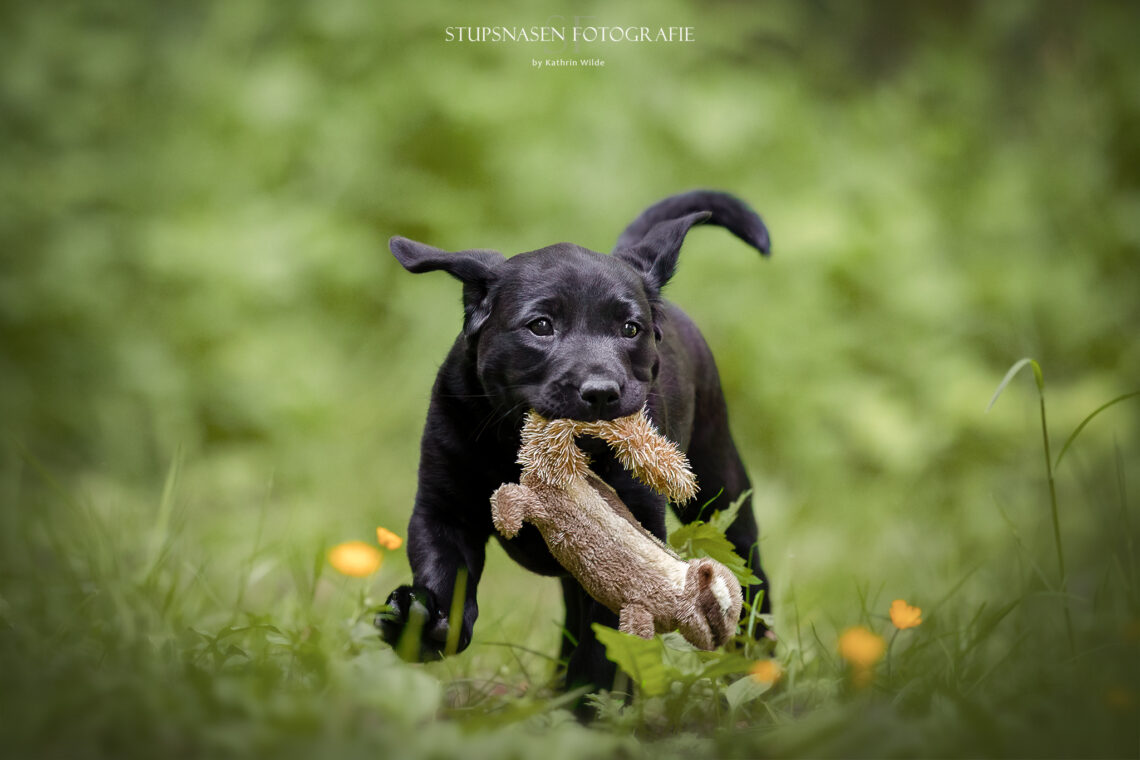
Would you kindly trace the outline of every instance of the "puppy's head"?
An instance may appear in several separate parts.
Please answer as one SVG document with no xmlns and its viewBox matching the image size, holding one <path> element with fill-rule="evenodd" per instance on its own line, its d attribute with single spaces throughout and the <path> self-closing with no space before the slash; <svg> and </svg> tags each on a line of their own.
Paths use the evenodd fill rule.
<svg viewBox="0 0 1140 760">
<path fill-rule="evenodd" d="M 675 270 L 680 247 L 690 227 L 709 218 L 704 212 L 656 224 L 642 240 L 609 256 L 567 242 L 506 258 L 493 251 L 474 250 L 450 253 L 398 236 L 390 241 L 391 250 L 403 266 L 413 272 L 444 270 L 464 283 L 464 337 L 484 390 L 504 408 L 533 409 L 545 417 L 585 420 L 611 419 L 637 413 L 644 405 L 659 368 L 658 342 L 661 338 L 659 306 L 660 291 Z"/>
</svg>

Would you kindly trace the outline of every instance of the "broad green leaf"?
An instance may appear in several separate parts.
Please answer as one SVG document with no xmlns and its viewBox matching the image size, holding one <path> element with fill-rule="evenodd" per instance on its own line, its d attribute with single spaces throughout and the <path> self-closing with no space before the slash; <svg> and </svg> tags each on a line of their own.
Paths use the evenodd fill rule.
<svg viewBox="0 0 1140 760">
<path fill-rule="evenodd" d="M 720 652 L 701 653 L 707 655 L 705 666 L 699 675 L 703 678 L 717 678 L 724 675 L 747 672 L 755 665 L 755 660 L 738 655 Z"/>
<path fill-rule="evenodd" d="M 720 530 L 707 523 L 695 522 L 678 529 L 669 539 L 669 543 L 685 558 L 709 557 L 726 566 L 745 587 L 761 582 L 749 569 L 744 560 L 736 554 L 732 545 Z"/>
<path fill-rule="evenodd" d="M 735 710 L 759 697 L 772 688 L 775 682 L 766 682 L 757 680 L 749 676 L 744 676 L 723 690 L 730 709 Z"/>
<path fill-rule="evenodd" d="M 735 520 L 738 513 L 752 492 L 751 490 L 745 490 L 728 508 L 716 512 L 709 518 L 708 523 L 719 531 L 724 534 Z"/>
<path fill-rule="evenodd" d="M 672 680 L 665 664 L 663 646 L 659 638 L 644 639 L 596 623 L 592 626 L 598 640 L 605 646 L 607 658 L 617 664 L 638 685 L 644 696 L 656 696 L 666 693 Z"/>
<path fill-rule="evenodd" d="M 690 645 L 684 648 L 677 646 L 671 646 L 663 641 L 662 654 L 663 663 L 673 679 L 689 682 L 699 678 L 705 664 L 699 655 L 703 654 Z"/>
</svg>

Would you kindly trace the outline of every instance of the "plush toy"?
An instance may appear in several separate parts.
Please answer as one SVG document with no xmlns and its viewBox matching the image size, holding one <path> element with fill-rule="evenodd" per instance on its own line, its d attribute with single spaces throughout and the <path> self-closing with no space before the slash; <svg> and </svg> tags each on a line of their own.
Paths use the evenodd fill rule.
<svg viewBox="0 0 1140 760">
<path fill-rule="evenodd" d="M 707 557 L 685 561 L 641 525 L 611 487 L 589 469 L 587 457 L 575 444 L 576 436 L 596 436 L 610 445 L 621 464 L 642 482 L 679 504 L 696 496 L 696 482 L 684 455 L 655 429 L 643 412 L 611 421 L 586 422 L 564 419 L 548 420 L 531 411 L 525 421 L 518 461 L 524 467 L 519 484 L 503 484 L 491 497 L 493 524 L 508 539 L 515 536 L 526 521 L 538 528 L 553 555 L 594 599 L 619 615 L 619 630 L 649 639 L 656 633 L 677 630 L 694 646 L 708 651 L 726 643 L 735 631 L 742 607 L 742 589 L 736 577 L 723 565 Z"/>
</svg>

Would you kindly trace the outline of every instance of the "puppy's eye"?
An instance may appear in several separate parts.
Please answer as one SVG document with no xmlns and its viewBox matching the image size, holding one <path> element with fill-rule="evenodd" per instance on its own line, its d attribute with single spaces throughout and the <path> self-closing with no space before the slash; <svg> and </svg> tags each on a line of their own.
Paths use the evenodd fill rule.
<svg viewBox="0 0 1140 760">
<path fill-rule="evenodd" d="M 539 318 L 528 323 L 527 327 L 532 333 L 538 336 L 549 336 L 553 334 L 553 326 L 551 320 L 547 318 Z"/>
<path fill-rule="evenodd" d="M 641 330 L 640 326 L 636 323 L 631 321 L 623 325 L 621 333 L 624 338 L 633 338 L 640 334 Z"/>
</svg>

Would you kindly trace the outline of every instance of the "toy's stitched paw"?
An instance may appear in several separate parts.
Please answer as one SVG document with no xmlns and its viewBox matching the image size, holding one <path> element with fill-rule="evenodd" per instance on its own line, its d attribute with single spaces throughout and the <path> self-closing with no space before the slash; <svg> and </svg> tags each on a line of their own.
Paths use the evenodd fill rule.
<svg viewBox="0 0 1140 760">
<path fill-rule="evenodd" d="M 491 500 L 492 510 L 492 520 L 497 530 L 507 539 L 511 539 L 521 530 L 524 516 L 524 501 L 530 494 L 529 489 L 517 484 L 504 484 L 492 494 Z"/>
<path fill-rule="evenodd" d="M 391 593 L 385 605 L 374 618 L 374 624 L 379 630 L 382 639 L 393 647 L 401 658 L 410 661 L 429 661 L 439 659 L 444 655 L 448 640 L 449 624 L 446 612 L 440 609 L 435 596 L 431 591 L 420 587 L 400 586 Z M 467 625 L 462 625 L 455 652 L 463 651 L 470 642 L 471 632 Z"/>
</svg>

